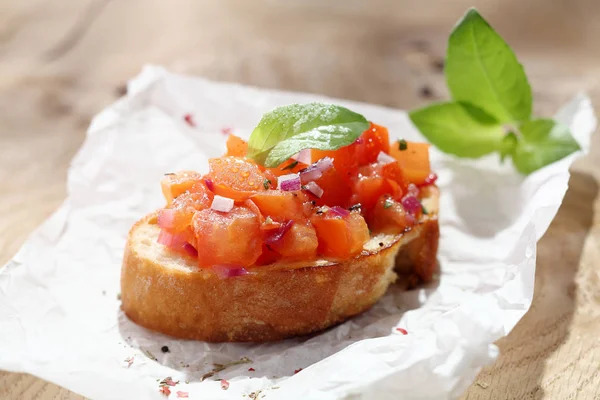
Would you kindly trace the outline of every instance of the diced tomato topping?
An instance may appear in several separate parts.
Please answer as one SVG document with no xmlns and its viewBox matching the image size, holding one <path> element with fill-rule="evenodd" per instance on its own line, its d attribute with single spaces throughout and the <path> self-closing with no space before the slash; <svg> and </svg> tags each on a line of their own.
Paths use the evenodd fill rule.
<svg viewBox="0 0 600 400">
<path fill-rule="evenodd" d="M 352 194 L 352 189 L 349 182 L 342 178 L 340 174 L 335 167 L 333 167 L 324 172 L 322 176 L 314 182 L 325 191 L 320 198 L 314 200 L 317 205 L 327 205 L 331 206 L 335 205 L 346 206 Z"/>
<path fill-rule="evenodd" d="M 227 139 L 227 151 L 226 156 L 245 157 L 247 153 L 248 143 L 244 140 L 230 133 Z"/>
<path fill-rule="evenodd" d="M 168 205 L 170 205 L 175 198 L 192 188 L 193 185 L 201 179 L 201 175 L 199 173 L 191 171 L 181 171 L 183 172 L 165 174 L 161 181 L 161 188 Z"/>
<path fill-rule="evenodd" d="M 230 198 L 239 201 L 245 200 L 255 193 L 267 190 L 265 187 L 266 177 L 260 170 L 258 166 L 249 160 L 236 157 L 226 156 L 228 157 L 214 158 L 209 160 L 210 173 L 207 175 L 213 184 L 213 192 L 221 196 Z"/>
<path fill-rule="evenodd" d="M 201 191 L 192 193 L 188 192 L 182 194 L 175 199 L 170 206 L 159 211 L 158 218 L 158 225 L 162 228 L 172 233 L 182 232 L 191 225 L 191 222 L 195 212 L 205 209 L 210 207 L 213 196 L 207 189 L 197 189 Z"/>
<path fill-rule="evenodd" d="M 197 250 L 199 266 L 204 267 L 219 265 L 225 268 L 240 268 L 289 260 L 311 260 L 318 256 L 338 260 L 348 259 L 359 254 L 370 237 L 370 231 L 398 234 L 411 228 L 422 215 L 418 188 L 434 184 L 436 177 L 429 169 L 429 144 L 408 142 L 390 144 L 387 128 L 371 123 L 368 129 L 353 143 L 334 151 L 310 150 L 311 160 L 315 162 L 325 157 L 331 157 L 334 163 L 320 163 L 302 175 L 302 190 L 286 191 L 277 189 L 279 176 L 301 172 L 307 165 L 290 158 L 276 168 L 267 168 L 246 157 L 248 142 L 230 133 L 227 139 L 227 151 L 225 156 L 209 160 L 210 172 L 205 176 L 189 171 L 166 175 L 160 183 L 168 205 L 158 213 L 157 222 L 161 229 L 159 242 L 174 250 L 194 256 Z M 235 200 L 230 212 L 220 212 L 210 208 L 215 194 Z M 309 187 L 319 187 L 317 195 Z"/>
<path fill-rule="evenodd" d="M 249 199 L 243 202 L 244 206 L 251 210 L 254 214 L 258 216 L 259 220 L 259 221 L 262 225 L 265 221 L 265 218 L 258 207 L 257 208 L 256 203 Z"/>
<path fill-rule="evenodd" d="M 373 232 L 379 233 L 396 234 L 404 232 L 407 228 L 411 228 L 415 223 L 415 216 L 412 215 L 406 212 L 401 203 L 388 196 L 380 197 L 370 213 L 368 217 L 368 222 L 369 226 Z"/>
<path fill-rule="evenodd" d="M 425 143 L 410 142 L 406 142 L 406 148 L 401 151 L 399 142 L 395 142 L 390 148 L 390 155 L 394 157 L 399 163 L 406 179 L 410 182 L 419 185 L 424 184 L 431 172 L 430 168 L 429 153 L 429 144 Z"/>
<path fill-rule="evenodd" d="M 311 154 L 312 162 L 315 162 L 325 157 L 331 157 L 333 160 L 333 164 L 337 174 L 336 179 L 340 179 L 348 184 L 359 165 L 356 153 L 357 145 L 355 143 L 348 146 L 343 147 L 337 150 L 327 151 L 318 150 L 312 149 Z M 326 186 L 318 185 L 323 188 Z"/>
<path fill-rule="evenodd" d="M 252 202 L 254 202 L 264 216 L 269 216 L 276 221 L 291 220 L 298 218 L 302 218 L 303 214 L 303 198 L 301 198 L 297 192 L 289 192 L 277 190 L 270 190 L 254 194 L 251 198 Z"/>
<path fill-rule="evenodd" d="M 363 133 L 356 144 L 357 149 L 356 152 L 358 164 L 363 165 L 375 162 L 380 152 L 389 153 L 389 137 L 387 128 L 371 123 L 370 128 Z"/>
<path fill-rule="evenodd" d="M 397 200 L 406 192 L 406 190 L 408 183 L 398 162 L 392 162 L 382 165 L 377 164 L 377 171 L 379 175 L 387 179 L 390 184 L 394 189 L 392 193 Z"/>
<path fill-rule="evenodd" d="M 310 260 L 315 258 L 317 253 L 318 241 L 315 229 L 310 223 L 294 223 L 287 231 L 280 240 L 271 244 L 270 247 L 283 256 L 289 259 L 306 260 Z"/>
<path fill-rule="evenodd" d="M 229 212 L 223 213 L 210 209 L 206 209 L 195 213 L 192 223 L 196 239 L 196 248 L 198 252 L 198 261 L 200 266 L 205 267 L 220 264 L 232 264 L 244 266 L 252 266 L 261 254 L 263 244 L 259 218 L 256 214 L 246 207 L 236 206 Z"/>
<path fill-rule="evenodd" d="M 382 165 L 375 163 L 360 167 L 353 186 L 352 204 L 361 203 L 363 210 L 369 211 L 375 204 L 380 197 L 387 194 L 397 199 L 401 198 L 404 192 L 405 182 L 400 168 L 397 162 Z"/>
<path fill-rule="evenodd" d="M 361 251 L 364 245 L 369 239 L 369 229 L 363 217 L 357 213 L 352 213 L 345 217 L 341 217 L 329 211 L 320 214 L 316 214 L 311 217 L 311 222 L 315 228 L 319 243 L 318 251 L 320 255 L 336 259 L 346 259 L 358 255 Z"/>
</svg>

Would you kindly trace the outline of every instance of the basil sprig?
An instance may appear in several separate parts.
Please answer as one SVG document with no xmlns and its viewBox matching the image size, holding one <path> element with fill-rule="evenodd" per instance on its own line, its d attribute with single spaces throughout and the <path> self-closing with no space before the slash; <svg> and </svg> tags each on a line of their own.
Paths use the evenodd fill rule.
<svg viewBox="0 0 600 400">
<path fill-rule="evenodd" d="M 481 16 L 475 9 L 470 9 L 455 27 L 449 38 L 445 69 L 445 76 L 453 101 L 438 103 L 410 112 L 409 116 L 414 124 L 428 140 L 442 151 L 461 157 L 475 158 L 495 152 L 499 153 L 502 159 L 510 156 L 516 169 L 523 174 L 528 174 L 544 166 L 559 160 L 576 151 L 580 148 L 566 127 L 551 119 L 537 119 L 532 117 L 532 96 L 529 82 L 522 66 L 508 45 Z"/>
<path fill-rule="evenodd" d="M 306 149 L 335 150 L 351 144 L 369 127 L 369 123 L 364 116 L 337 105 L 321 103 L 312 103 L 308 104 L 295 104 L 279 107 L 265 114 L 250 136 L 248 147 L 248 157 L 269 168 L 276 167 L 300 151 Z"/>
</svg>

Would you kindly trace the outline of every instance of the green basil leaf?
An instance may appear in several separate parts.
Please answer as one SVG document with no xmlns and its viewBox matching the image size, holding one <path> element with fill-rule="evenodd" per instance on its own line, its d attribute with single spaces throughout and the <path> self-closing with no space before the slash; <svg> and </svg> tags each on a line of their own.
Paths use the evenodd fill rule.
<svg viewBox="0 0 600 400">
<path fill-rule="evenodd" d="M 528 120 L 532 110 L 532 100 L 531 89 L 523 68 L 508 45 L 481 16 L 476 10 L 470 9 L 453 30 L 449 39 L 445 69 L 447 84 L 454 100 L 471 104 L 483 109 L 502 123 Z"/>
<path fill-rule="evenodd" d="M 249 140 L 248 157 L 267 167 L 275 167 L 300 151 L 306 149 L 334 150 L 352 143 L 369 127 L 369 123 L 364 116 L 337 105 L 318 103 L 294 104 L 277 108 L 265 114 L 251 135 Z"/>
<path fill-rule="evenodd" d="M 480 109 L 467 104 L 463 104 L 455 102 L 438 103 L 409 113 L 409 117 L 424 136 L 434 145 L 444 152 L 461 157 L 476 158 L 501 149 L 504 135 L 504 130 L 497 120 L 490 116 Z"/>
<path fill-rule="evenodd" d="M 551 119 L 535 119 L 537 120 L 527 121 L 519 126 L 520 136 L 512 156 L 513 163 L 518 171 L 524 174 L 528 174 L 536 170 L 559 160 L 580 149 L 579 145 L 572 136 L 567 126 L 559 123 Z"/>
</svg>

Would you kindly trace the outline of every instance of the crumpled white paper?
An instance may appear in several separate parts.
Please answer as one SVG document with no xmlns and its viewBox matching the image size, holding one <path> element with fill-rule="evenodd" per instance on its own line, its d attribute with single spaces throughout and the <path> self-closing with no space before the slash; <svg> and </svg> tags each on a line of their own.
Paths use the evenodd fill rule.
<svg viewBox="0 0 600 400">
<path fill-rule="evenodd" d="M 389 128 L 391 136 L 424 141 L 410 123 L 404 111 L 310 95 L 263 90 L 171 74 L 158 67 L 148 67 L 130 83 L 128 95 L 98 115 L 90 127 L 86 141 L 72 163 L 68 179 L 68 198 L 55 214 L 33 233 L 16 256 L 0 272 L 0 369 L 28 372 L 94 399 L 137 398 L 162 398 L 157 380 L 170 376 L 181 382 L 170 390 L 174 399 L 177 391 L 188 392 L 191 399 L 242 399 L 251 397 L 271 399 L 441 399 L 458 397 L 472 381 L 481 367 L 493 361 L 499 350 L 491 343 L 509 332 L 528 309 L 532 298 L 537 243 L 559 208 L 568 185 L 570 163 L 587 151 L 596 123 L 590 100 L 579 95 L 557 115 L 569 127 L 584 149 L 523 179 L 508 165 L 501 166 L 495 156 L 475 161 L 458 160 L 432 150 L 432 164 L 439 176 L 441 203 L 440 281 L 427 287 L 407 292 L 395 287 L 371 310 L 339 326 L 316 335 L 267 344 L 211 344 L 173 339 L 141 328 L 127 319 L 119 309 L 120 266 L 127 232 L 134 221 L 163 204 L 158 181 L 165 172 L 187 169 L 207 170 L 207 158 L 223 153 L 227 130 L 247 137 L 264 112 L 276 106 L 295 102 L 326 101 L 342 104 Z M 201 382 L 200 377 L 212 369 L 214 363 L 225 364 L 247 356 L 253 363 L 232 366 Z M 231 382 L 228 390 L 221 389 L 220 377 Z M 193 127 L 184 120 L 185 114 L 192 115 Z M 396 327 L 407 329 L 407 336 L 396 332 Z M 130 367 L 124 359 L 134 357 Z M 160 351 L 166 344 L 169 353 Z"/>
</svg>

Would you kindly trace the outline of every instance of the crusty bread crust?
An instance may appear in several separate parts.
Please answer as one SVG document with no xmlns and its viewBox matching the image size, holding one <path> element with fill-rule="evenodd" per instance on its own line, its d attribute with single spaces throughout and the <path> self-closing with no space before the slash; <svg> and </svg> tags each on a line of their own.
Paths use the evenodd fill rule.
<svg viewBox="0 0 600 400">
<path fill-rule="evenodd" d="M 307 263 L 279 264 L 249 268 L 250 274 L 222 280 L 208 269 L 199 269 L 195 260 L 175 253 L 156 242 L 159 232 L 155 214 L 148 215 L 132 227 L 125 250 L 121 279 L 122 308 L 128 317 L 144 327 L 175 337 L 213 342 L 242 341 L 260 342 L 277 340 L 318 331 L 339 323 L 368 309 L 382 297 L 390 284 L 396 280 L 395 268 L 413 284 L 419 280 L 430 280 L 436 266 L 436 256 L 439 233 L 437 217 L 437 194 L 437 189 L 430 193 L 428 203 L 430 210 L 410 232 L 398 235 L 376 235 L 366 244 L 361 255 L 344 262 L 334 263 L 323 260 Z"/>
</svg>

